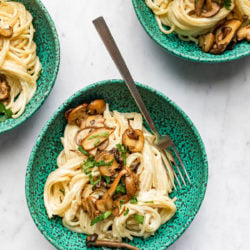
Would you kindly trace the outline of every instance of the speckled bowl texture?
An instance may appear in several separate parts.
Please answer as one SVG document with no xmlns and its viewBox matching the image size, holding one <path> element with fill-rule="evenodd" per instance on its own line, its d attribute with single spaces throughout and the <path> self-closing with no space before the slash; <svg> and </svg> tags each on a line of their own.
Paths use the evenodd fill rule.
<svg viewBox="0 0 250 250">
<path fill-rule="evenodd" d="M 134 7 L 135 11 L 140 22 L 145 30 L 148 34 L 156 43 L 169 52 L 174 55 L 185 59 L 197 62 L 211 63 L 215 63 L 224 62 L 235 60 L 250 54 L 250 44 L 246 41 L 238 43 L 233 50 L 229 50 L 225 51 L 222 55 L 215 55 L 203 52 L 195 43 L 191 42 L 185 42 L 181 40 L 174 34 L 167 35 L 161 32 L 158 26 L 153 13 L 147 6 L 145 3 L 145 0 L 132 0 Z"/>
<path fill-rule="evenodd" d="M 62 137 L 66 123 L 64 116 L 65 111 L 86 101 L 90 101 L 96 98 L 104 98 L 110 105 L 110 109 L 122 112 L 139 112 L 137 107 L 126 86 L 122 80 L 109 80 L 93 84 L 77 92 L 62 104 L 52 116 L 41 132 L 32 151 L 29 161 L 26 174 L 26 197 L 28 206 L 32 217 L 39 230 L 53 245 L 59 249 L 87 249 L 85 242 L 86 235 L 72 232 L 67 229 L 62 225 L 61 218 L 55 217 L 49 220 L 45 209 L 43 198 L 44 185 L 49 174 L 57 168 L 56 160 L 63 147 L 60 141 L 60 137 Z M 207 184 L 208 172 L 207 158 L 204 146 L 199 134 L 191 121 L 183 111 L 175 104 L 165 96 L 159 92 L 142 84 L 138 84 L 139 91 L 147 107 L 161 134 L 169 134 L 177 146 L 191 179 L 192 184 L 180 190 L 173 192 L 171 196 L 176 196 L 177 211 L 174 217 L 168 222 L 160 227 L 155 235 L 146 239 L 136 238 L 130 243 L 144 249 L 165 249 L 175 241 L 187 228 L 198 211 L 204 197 Z"/>
<path fill-rule="evenodd" d="M 53 87 L 55 82 L 59 66 L 60 60 L 60 49 L 58 37 L 56 29 L 52 20 L 49 14 L 46 9 L 43 5 L 39 0 L 19 0 L 18 2 L 23 3 L 28 11 L 32 14 L 33 18 L 33 25 L 36 31 L 34 36 L 34 40 L 37 46 L 37 54 L 41 62 L 42 66 L 42 70 L 41 75 L 37 83 L 37 90 L 35 94 L 29 103 L 28 103 L 24 112 L 20 117 L 16 119 L 12 119 L 12 118 L 0 123 L 0 134 L 4 132 L 12 129 L 21 124 L 29 118 L 43 103 L 49 94 Z"/>
</svg>

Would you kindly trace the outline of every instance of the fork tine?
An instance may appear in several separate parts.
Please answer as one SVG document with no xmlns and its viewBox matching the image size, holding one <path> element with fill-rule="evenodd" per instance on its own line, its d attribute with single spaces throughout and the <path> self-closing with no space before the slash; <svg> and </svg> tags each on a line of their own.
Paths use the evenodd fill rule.
<svg viewBox="0 0 250 250">
<path fill-rule="evenodd" d="M 184 185 L 186 186 L 186 183 L 180 170 L 179 167 L 176 162 L 173 156 L 173 163 L 175 166 L 179 174 Z"/>
<path fill-rule="evenodd" d="M 167 154 L 165 150 L 161 150 L 161 153 L 163 158 L 163 162 L 167 171 L 167 173 L 171 182 L 174 187 L 175 190 L 177 190 L 176 185 L 175 187 L 174 179 L 176 175 L 173 168 L 172 167 L 172 166 L 167 156 Z M 169 172 L 168 167 L 168 166 L 170 167 L 173 173 L 174 177 L 173 179 Z M 179 180 L 177 181 L 181 189 L 181 187 L 179 181 Z"/>
<path fill-rule="evenodd" d="M 171 145 L 178 159 L 178 160 L 180 163 L 182 167 L 189 182 L 191 185 L 191 181 L 186 169 L 182 160 L 181 159 L 181 158 L 174 144 L 172 145 Z"/>
</svg>

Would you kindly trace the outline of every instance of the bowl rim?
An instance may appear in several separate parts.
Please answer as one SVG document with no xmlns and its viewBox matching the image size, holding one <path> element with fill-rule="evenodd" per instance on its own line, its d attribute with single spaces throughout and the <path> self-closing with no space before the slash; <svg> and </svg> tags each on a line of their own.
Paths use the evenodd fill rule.
<svg viewBox="0 0 250 250">
<path fill-rule="evenodd" d="M 114 83 L 121 84 L 125 84 L 124 80 L 118 79 L 112 79 L 108 80 L 103 80 L 89 85 L 79 90 L 72 95 L 63 102 L 56 110 L 51 116 L 42 129 L 36 140 L 35 144 L 31 152 L 26 171 L 25 184 L 25 193 L 27 205 L 31 216 L 37 227 L 44 237 L 54 246 L 59 249 L 64 249 L 58 244 L 56 240 L 51 237 L 44 229 L 40 223 L 39 216 L 36 214 L 31 202 L 32 198 L 30 195 L 30 186 L 31 174 L 34 161 L 36 153 L 39 149 L 41 141 L 52 123 L 56 119 L 58 114 L 68 105 L 77 98 L 83 93 L 88 90 L 97 87 L 95 86 L 104 87 L 106 85 Z M 202 162 L 204 166 L 204 181 L 202 185 L 198 206 L 193 210 L 191 215 L 178 233 L 174 235 L 170 243 L 163 244 L 160 249 L 165 249 L 174 243 L 187 229 L 199 210 L 202 203 L 204 199 L 206 191 L 208 179 L 208 163 L 207 156 L 204 144 L 198 131 L 191 120 L 185 112 L 169 98 L 159 91 L 147 85 L 136 82 L 136 85 L 151 92 L 152 93 L 161 97 L 175 109 L 181 114 L 190 127 L 196 138 L 200 148 L 202 156 Z"/>
<path fill-rule="evenodd" d="M 133 6 L 138 19 L 140 23 L 144 29 L 151 39 L 155 42 L 162 48 L 171 54 L 183 59 L 191 61 L 198 63 L 223 63 L 236 60 L 246 56 L 250 55 L 250 49 L 237 54 L 238 55 L 227 57 L 223 57 L 207 58 L 190 55 L 187 55 L 169 47 L 168 46 L 167 44 L 163 43 L 156 38 L 153 33 L 145 22 L 143 16 L 139 10 L 138 4 L 138 0 L 132 0 Z"/>
<path fill-rule="evenodd" d="M 26 121 L 42 106 L 44 102 L 47 98 L 52 90 L 55 84 L 55 83 L 59 69 L 60 63 L 60 44 L 59 39 L 55 25 L 49 13 L 46 8 L 40 0 L 33 0 L 37 4 L 47 20 L 52 31 L 53 39 L 53 40 L 55 44 L 55 60 L 54 62 L 56 66 L 54 71 L 52 74 L 52 79 L 50 83 L 49 87 L 40 100 L 40 103 L 33 108 L 31 112 L 31 113 L 24 117 L 23 116 L 22 118 L 23 114 L 20 116 L 20 120 L 14 125 L 12 127 L 11 123 L 8 127 L 3 126 L 3 128 L 0 128 L 0 135 L 5 132 L 12 130 Z M 35 97 L 36 93 L 35 91 L 35 93 L 31 100 Z"/>
</svg>

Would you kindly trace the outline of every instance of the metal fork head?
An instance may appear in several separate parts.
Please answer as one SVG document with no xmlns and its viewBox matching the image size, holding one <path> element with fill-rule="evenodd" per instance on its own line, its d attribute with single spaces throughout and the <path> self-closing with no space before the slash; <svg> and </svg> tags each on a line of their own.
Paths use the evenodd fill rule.
<svg viewBox="0 0 250 250">
<path fill-rule="evenodd" d="M 176 156 L 178 160 L 178 161 L 182 168 L 187 178 L 189 183 L 191 184 L 191 181 L 184 164 L 176 147 L 174 143 L 170 137 L 166 135 L 162 136 L 156 136 L 156 140 L 155 144 L 163 151 L 167 150 L 168 154 L 172 157 L 169 157 L 172 159 L 169 159 L 172 164 L 171 166 L 174 173 L 174 176 L 177 182 L 179 187 L 182 188 L 181 182 L 186 186 L 186 182 L 180 169 L 177 163 L 173 154 L 172 153 L 173 152 Z M 181 181 L 180 181 L 177 174 L 179 174 Z M 177 172 L 176 174 L 175 170 L 176 168 Z M 172 152 L 171 152 L 171 148 L 172 150 Z M 175 168 L 175 169 L 173 168 L 174 166 Z"/>
</svg>

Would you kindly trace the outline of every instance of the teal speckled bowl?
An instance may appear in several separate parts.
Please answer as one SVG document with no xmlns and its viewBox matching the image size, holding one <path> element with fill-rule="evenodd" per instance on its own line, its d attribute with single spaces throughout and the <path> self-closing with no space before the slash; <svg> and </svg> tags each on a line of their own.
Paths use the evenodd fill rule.
<svg viewBox="0 0 250 250">
<path fill-rule="evenodd" d="M 54 24 L 49 14 L 46 9 L 43 5 L 39 0 L 19 0 L 19 2 L 23 3 L 28 11 L 32 14 L 33 18 L 33 25 L 36 31 L 34 36 L 34 40 L 37 46 L 37 54 L 41 62 L 42 66 L 42 72 L 40 77 L 37 83 L 37 90 L 31 101 L 28 103 L 24 112 L 19 118 L 15 119 L 9 119 L 4 122 L 0 122 L 0 134 L 4 132 L 12 129 L 21 124 L 25 121 L 38 110 L 45 100 L 49 94 L 53 87 L 55 82 L 58 70 L 60 61 L 60 49 L 58 37 L 56 29 Z"/>
<path fill-rule="evenodd" d="M 62 104 L 52 116 L 41 132 L 32 151 L 29 161 L 26 174 L 26 197 L 28 206 L 32 217 L 39 230 L 53 245 L 59 249 L 87 249 L 85 243 L 86 235 L 72 232 L 67 229 L 62 225 L 61 218 L 55 217 L 49 220 L 44 206 L 43 196 L 44 186 L 47 178 L 50 173 L 57 168 L 56 160 L 63 147 L 60 141 L 60 137 L 62 137 L 66 123 L 64 116 L 65 111 L 80 104 L 84 101 L 90 101 L 96 98 L 104 98 L 110 105 L 111 110 L 117 110 L 121 112 L 139 112 L 137 107 L 126 86 L 122 80 L 109 80 L 93 84 L 77 92 Z M 132 243 L 142 249 L 165 249 L 175 241 L 187 228 L 198 211 L 204 197 L 207 184 L 208 174 L 208 169 L 207 158 L 204 146 L 199 134 L 191 121 L 183 111 L 175 104 L 165 96 L 159 92 L 142 84 L 138 84 L 138 88 L 147 107 L 161 134 L 169 134 L 177 146 L 192 181 L 192 185 L 172 193 L 172 196 L 176 196 L 177 213 L 169 222 L 161 226 L 154 236 L 150 237 L 145 240 L 141 238 L 134 238 Z"/>
<path fill-rule="evenodd" d="M 215 55 L 203 52 L 197 45 L 192 42 L 185 42 L 181 40 L 174 34 L 166 35 L 160 31 L 154 16 L 152 12 L 145 3 L 145 0 L 132 0 L 134 7 L 135 11 L 140 22 L 145 30 L 148 34 L 156 43 L 169 52 L 174 55 L 185 59 L 197 62 L 211 63 L 215 63 L 224 62 L 235 60 L 250 54 L 250 43 L 245 41 L 237 44 L 233 50 L 229 50 L 225 51 L 222 55 Z"/>
</svg>

